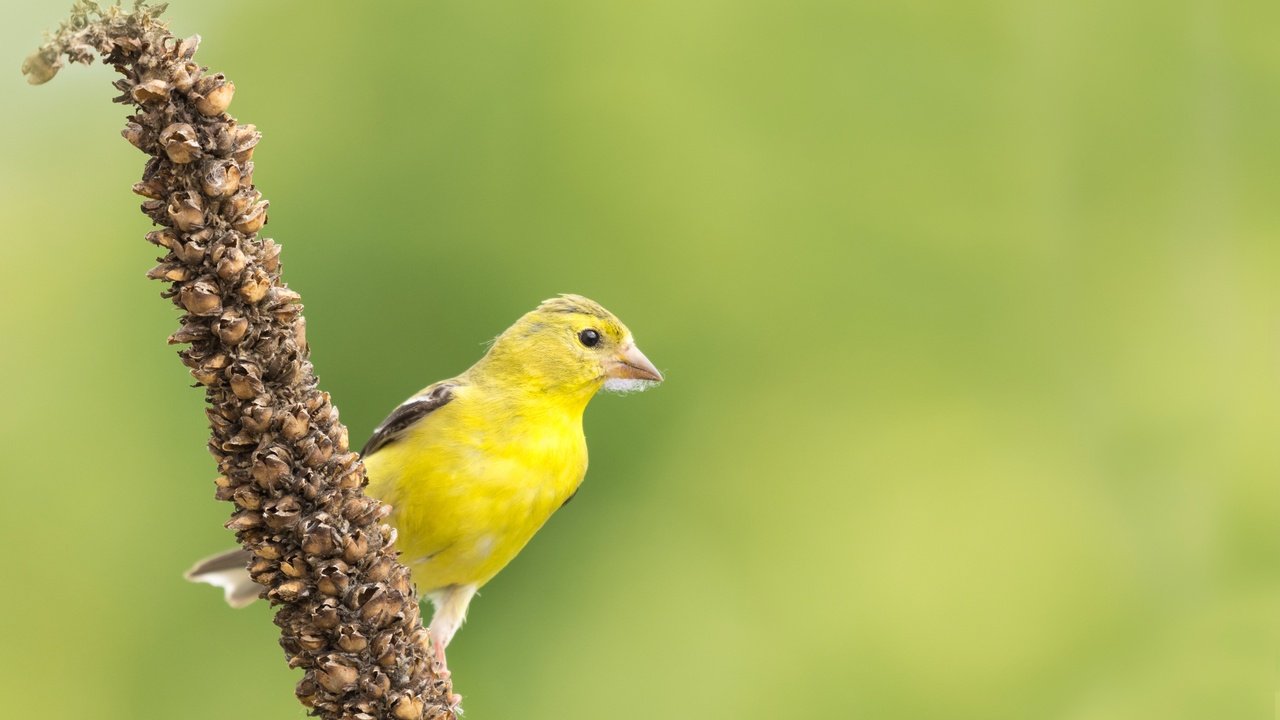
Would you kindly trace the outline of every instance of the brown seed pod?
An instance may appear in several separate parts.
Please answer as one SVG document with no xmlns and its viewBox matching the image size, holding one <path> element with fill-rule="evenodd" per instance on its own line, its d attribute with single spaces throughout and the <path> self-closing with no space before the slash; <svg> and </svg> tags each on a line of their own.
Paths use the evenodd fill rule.
<svg viewBox="0 0 1280 720">
<path fill-rule="evenodd" d="M 287 440 L 297 440 L 304 436 L 309 430 L 309 418 L 306 413 L 302 408 L 298 408 L 286 415 L 282 421 L 281 428 L 281 433 Z"/>
<path fill-rule="evenodd" d="M 174 54 L 177 59 L 189 61 L 197 51 L 201 40 L 201 35 L 195 34 L 191 36 L 181 40 L 176 46 Z"/>
<path fill-rule="evenodd" d="M 201 175 L 201 185 L 205 194 L 211 197 L 227 197 L 235 194 L 240 187 L 241 177 L 239 167 L 233 162 L 226 160 L 218 160 L 206 164 Z"/>
<path fill-rule="evenodd" d="M 312 623 L 318 628 L 325 630 L 331 630 L 339 625 L 341 621 L 341 615 L 339 611 L 339 603 L 337 599 L 331 597 L 320 600 L 319 604 L 308 611 Z"/>
<path fill-rule="evenodd" d="M 160 200 L 166 197 L 169 189 L 162 183 L 155 179 L 135 183 L 132 187 L 133 192 L 141 196 L 153 199 Z"/>
<path fill-rule="evenodd" d="M 230 137 L 231 153 L 235 160 L 240 163 L 247 163 L 252 157 L 254 149 L 261 139 L 261 133 L 257 131 L 256 126 L 252 124 L 244 124 L 236 127 Z"/>
<path fill-rule="evenodd" d="M 269 492 L 278 486 L 283 479 L 289 477 L 292 471 L 289 465 L 273 452 L 268 452 L 259 455 L 252 467 L 251 472 L 255 482 L 261 487 Z M 249 378 L 248 382 L 253 379 L 246 374 L 237 376 Z M 233 379 L 232 384 L 236 384 Z"/>
<path fill-rule="evenodd" d="M 241 190 L 231 196 L 224 206 L 226 215 L 230 217 L 237 217 L 244 214 L 255 204 L 259 202 L 262 198 L 261 194 L 255 189 L 251 187 L 244 187 Z"/>
<path fill-rule="evenodd" d="M 260 509 L 262 505 L 262 495 L 255 487 L 247 484 L 238 487 L 232 492 L 231 499 L 238 505 L 247 509 L 254 510 Z M 263 553 L 258 553 L 260 557 L 264 556 Z"/>
<path fill-rule="evenodd" d="M 173 248 L 178 242 L 177 237 L 172 230 L 166 228 L 147 233 L 145 237 L 150 242 L 156 245 L 167 248 Z"/>
<path fill-rule="evenodd" d="M 291 527 L 299 522 L 301 514 L 301 505 L 296 497 L 291 495 L 287 495 L 277 500 L 272 500 L 265 502 L 262 512 L 265 523 L 273 530 L 278 531 Z"/>
<path fill-rule="evenodd" d="M 266 431 L 269 427 L 273 417 L 274 413 L 273 408 L 262 405 L 253 404 L 246 409 L 241 421 L 246 431 L 256 434 L 260 434 Z"/>
<path fill-rule="evenodd" d="M 199 65 L 193 62 L 188 61 L 177 63 L 173 66 L 171 78 L 171 82 L 174 88 L 183 93 L 189 92 L 201 75 L 201 69 Z"/>
<path fill-rule="evenodd" d="M 151 79 L 134 86 L 130 93 L 134 101 L 142 105 L 155 105 L 168 99 L 170 90 L 170 84 L 160 79 Z"/>
<path fill-rule="evenodd" d="M 218 277 L 224 280 L 230 280 L 238 276 L 243 270 L 247 263 L 247 258 L 243 252 L 236 247 L 231 247 L 226 250 L 217 262 L 216 273 Z"/>
<path fill-rule="evenodd" d="M 261 514 L 256 512 L 244 510 L 236 513 L 224 526 L 234 531 L 240 531 L 260 526 L 263 522 Z"/>
<path fill-rule="evenodd" d="M 269 205 L 269 201 L 264 201 L 251 208 L 233 221 L 233 227 L 238 231 L 250 235 L 259 231 L 267 223 L 267 210 Z"/>
<path fill-rule="evenodd" d="M 200 156 L 201 150 L 195 130 L 189 123 L 173 123 L 160 132 L 159 140 L 168 158 L 173 162 L 179 164 L 186 164 L 192 162 Z"/>
<path fill-rule="evenodd" d="M 163 263 L 154 267 L 146 273 L 149 279 L 165 280 L 172 282 L 179 282 L 189 279 L 190 272 L 186 266 L 175 263 Z"/>
<path fill-rule="evenodd" d="M 317 519 L 311 519 L 306 522 L 302 547 L 303 551 L 308 555 L 315 558 L 325 558 L 336 552 L 336 532 L 333 527 Z"/>
<path fill-rule="evenodd" d="M 334 597 L 342 597 L 350 586 L 350 578 L 348 574 L 349 567 L 340 560 L 334 560 L 325 563 L 321 566 L 317 575 L 316 584 L 317 590 L 323 594 Z"/>
<path fill-rule="evenodd" d="M 273 589 L 268 592 L 268 598 L 277 602 L 296 602 L 301 598 L 309 594 L 308 592 L 309 588 L 307 583 L 302 580 L 289 580 L 276 585 Z M 260 579 L 256 578 L 254 579 L 264 585 L 269 583 L 264 582 Z"/>
<path fill-rule="evenodd" d="M 241 297 L 246 301 L 252 304 L 260 302 L 267 294 L 271 286 L 269 278 L 266 275 L 260 268 L 254 268 L 250 276 L 243 281 L 238 290 Z"/>
<path fill-rule="evenodd" d="M 170 198 L 167 209 L 168 217 L 178 229 L 184 232 L 203 227 L 205 223 L 203 202 L 200 195 L 187 191 L 180 191 L 173 194 Z"/>
<path fill-rule="evenodd" d="M 330 656 L 318 663 L 318 668 L 315 672 L 315 679 L 323 687 L 331 692 L 338 693 L 353 689 L 359 676 L 359 672 L 355 668 L 342 664 Z"/>
<path fill-rule="evenodd" d="M 210 333 L 208 326 L 202 322 L 187 322 L 179 330 L 169 336 L 168 340 L 169 344 L 178 344 L 189 343 L 207 338 Z"/>
<path fill-rule="evenodd" d="M 424 703 L 420 698 L 409 695 L 402 695 L 395 700 L 392 705 L 392 716 L 397 720 L 422 720 L 424 713 Z"/>
<path fill-rule="evenodd" d="M 199 281 L 183 286 L 179 295 L 180 301 L 184 308 L 193 315 L 206 316 L 217 314 L 222 311 L 222 303 L 217 286 L 203 281 Z"/>
<path fill-rule="evenodd" d="M 235 90 L 234 83 L 228 82 L 216 84 L 202 94 L 194 92 L 191 97 L 196 110 L 203 115 L 212 117 L 222 114 L 229 106 L 233 98 Z M 201 84 L 197 82 L 197 87 Z"/>
<path fill-rule="evenodd" d="M 363 532 L 359 530 L 355 530 L 344 540 L 343 558 L 349 563 L 355 564 L 363 560 L 369 551 L 369 543 L 367 538 Z"/>
<path fill-rule="evenodd" d="M 120 134 L 132 145 L 140 150 L 147 151 L 147 145 L 146 140 L 147 136 L 147 132 L 143 126 L 135 122 L 128 122 Z"/>
<path fill-rule="evenodd" d="M 226 311 L 213 325 L 213 331 L 223 343 L 229 346 L 238 345 L 244 338 L 248 330 L 249 325 L 248 320 L 235 311 Z"/>
</svg>

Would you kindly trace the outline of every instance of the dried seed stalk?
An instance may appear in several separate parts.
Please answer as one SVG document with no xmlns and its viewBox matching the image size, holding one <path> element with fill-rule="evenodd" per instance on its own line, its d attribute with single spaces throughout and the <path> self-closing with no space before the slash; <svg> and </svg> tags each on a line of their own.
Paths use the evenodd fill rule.
<svg viewBox="0 0 1280 720">
<path fill-rule="evenodd" d="M 66 23 L 22 66 L 32 84 L 51 80 L 65 59 L 88 64 L 96 54 L 121 74 L 116 101 L 136 107 L 122 135 L 150 157 L 135 191 L 145 198 L 141 208 L 159 227 L 146 238 L 167 252 L 147 276 L 172 283 L 164 294 L 186 313 L 169 342 L 190 345 L 179 354 L 205 392 L 211 429 L 210 450 L 219 464 L 216 497 L 236 505 L 228 525 L 254 557 L 250 570 L 278 611 L 275 618 L 290 665 L 305 670 L 295 692 L 301 702 L 322 718 L 414 720 L 456 718 L 459 712 L 448 676 L 435 663 L 408 570 L 395 559 L 393 529 L 382 522 L 389 508 L 364 494 L 365 471 L 327 394 L 319 390 L 309 357 L 299 296 L 280 282 L 279 245 L 256 234 L 267 221 L 268 204 L 252 184 L 253 152 L 261 134 L 226 114 L 235 85 L 193 62 L 200 37 L 177 40 L 157 18 L 165 7 L 136 4 L 131 11 L 80 0 Z"/>
</svg>

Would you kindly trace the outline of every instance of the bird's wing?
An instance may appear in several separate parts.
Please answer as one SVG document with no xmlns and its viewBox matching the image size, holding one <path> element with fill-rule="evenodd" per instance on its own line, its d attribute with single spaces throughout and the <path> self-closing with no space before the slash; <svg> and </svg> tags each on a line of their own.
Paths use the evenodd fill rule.
<svg viewBox="0 0 1280 720">
<path fill-rule="evenodd" d="M 397 407 L 375 430 L 361 451 L 362 455 L 368 456 L 383 447 L 395 441 L 408 429 L 433 411 L 443 406 L 453 399 L 453 390 L 458 383 L 446 381 L 430 386 Z"/>
</svg>

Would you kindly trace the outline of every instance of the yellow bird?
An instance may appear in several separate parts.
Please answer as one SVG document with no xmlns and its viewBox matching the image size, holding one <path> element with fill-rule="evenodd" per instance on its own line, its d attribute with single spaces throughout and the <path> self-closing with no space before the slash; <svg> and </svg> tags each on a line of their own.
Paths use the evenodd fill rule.
<svg viewBox="0 0 1280 720">
<path fill-rule="evenodd" d="M 430 385 L 401 404 L 376 429 L 362 451 L 369 478 L 368 492 L 393 507 L 388 520 L 397 528 L 400 560 L 409 567 L 420 594 L 430 599 L 435 610 L 429 628 L 439 658 L 463 622 L 472 596 L 514 558 L 552 514 L 572 498 L 584 477 L 589 459 L 581 421 L 588 402 L 601 389 L 623 392 L 641 390 L 662 381 L 662 375 L 636 346 L 631 333 L 615 316 L 593 301 L 578 295 L 562 295 L 542 303 L 501 334 L 477 363 L 459 376 Z M 239 549 L 200 561 L 187 574 L 187 579 L 223 587 L 229 604 L 241 608 L 256 599 L 261 589 L 247 574 L 248 552 Z"/>
</svg>

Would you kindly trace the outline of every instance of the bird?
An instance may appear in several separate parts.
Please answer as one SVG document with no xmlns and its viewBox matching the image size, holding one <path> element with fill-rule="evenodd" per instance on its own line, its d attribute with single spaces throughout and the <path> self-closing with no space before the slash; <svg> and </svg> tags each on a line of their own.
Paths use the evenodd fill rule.
<svg viewBox="0 0 1280 720">
<path fill-rule="evenodd" d="M 551 516 L 574 497 L 587 472 L 588 456 L 582 418 L 589 401 L 601 390 L 623 393 L 640 391 L 661 383 L 665 377 L 638 348 L 628 327 L 600 304 L 581 295 L 563 294 L 544 301 L 497 336 L 481 359 L 460 375 L 431 384 L 401 403 L 378 425 L 361 451 L 369 479 L 366 492 L 390 506 L 388 520 L 396 530 L 399 559 L 410 569 L 414 585 L 434 606 L 429 628 L 436 656 L 446 669 L 445 650 L 465 620 L 469 605 L 477 592 L 514 558 Z M 187 580 L 221 586 L 229 605 L 243 608 L 257 599 L 263 588 L 252 580 L 246 568 L 252 558 L 246 550 L 236 549 L 199 561 L 186 574 Z"/>
</svg>

